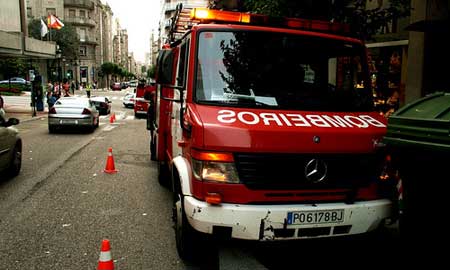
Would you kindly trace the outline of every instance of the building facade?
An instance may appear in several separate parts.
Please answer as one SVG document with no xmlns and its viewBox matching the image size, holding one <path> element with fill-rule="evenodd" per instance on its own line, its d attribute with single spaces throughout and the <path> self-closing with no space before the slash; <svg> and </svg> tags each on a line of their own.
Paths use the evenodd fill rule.
<svg viewBox="0 0 450 270">
<path fill-rule="evenodd" d="M 64 17 L 65 21 L 75 26 L 78 35 L 80 39 L 79 58 L 70 60 L 66 65 L 69 65 L 69 70 L 73 70 L 75 80 L 83 85 L 91 84 L 95 84 L 100 87 L 106 87 L 105 83 L 101 76 L 100 69 L 102 63 L 112 59 L 111 20 L 113 14 L 110 7 L 102 4 L 100 0 L 64 0 Z"/>
<path fill-rule="evenodd" d="M 47 75 L 47 67 L 46 62 L 50 59 L 54 59 L 56 54 L 56 45 L 53 43 L 34 39 L 28 36 L 28 23 L 27 19 L 28 3 L 24 0 L 15 1 L 5 0 L 0 0 L 0 59 L 13 58 L 19 57 L 27 62 L 29 72 L 24 76 L 24 74 L 14 74 L 23 76 L 28 80 L 32 80 L 33 79 L 31 75 L 37 72 L 42 75 Z M 0 79 L 6 79 L 12 75 L 10 74 L 0 74 Z M 46 81 L 46 76 L 44 76 L 42 80 Z M 18 71 L 10 71 L 13 73 Z"/>
</svg>

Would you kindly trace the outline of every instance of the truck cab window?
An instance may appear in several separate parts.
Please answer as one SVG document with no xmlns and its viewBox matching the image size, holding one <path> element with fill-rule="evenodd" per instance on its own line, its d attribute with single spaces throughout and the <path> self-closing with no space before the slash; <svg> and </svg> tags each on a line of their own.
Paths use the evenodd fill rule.
<svg viewBox="0 0 450 270">
<path fill-rule="evenodd" d="M 196 101 L 200 103 L 226 106 L 247 107 L 264 106 L 276 109 L 328 111 L 373 111 L 373 103 L 370 90 L 357 87 L 358 72 L 362 68 L 359 60 L 366 52 L 361 44 L 345 41 L 312 37 L 296 36 L 284 33 L 251 31 L 247 32 L 200 32 L 199 37 L 195 92 Z"/>
</svg>

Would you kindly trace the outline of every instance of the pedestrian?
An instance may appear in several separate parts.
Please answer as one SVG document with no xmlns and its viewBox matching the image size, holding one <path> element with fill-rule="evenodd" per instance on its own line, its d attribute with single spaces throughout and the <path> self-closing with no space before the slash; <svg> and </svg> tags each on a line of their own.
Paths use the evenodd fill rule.
<svg viewBox="0 0 450 270">
<path fill-rule="evenodd" d="M 71 85 L 71 90 L 73 96 L 75 93 L 75 84 L 72 80 Z"/>
<path fill-rule="evenodd" d="M 69 95 L 69 90 L 70 86 L 68 80 L 64 80 L 63 88 L 64 92 L 64 97 L 68 97 Z"/>
<path fill-rule="evenodd" d="M 91 92 L 91 86 L 88 82 L 86 89 L 86 93 L 88 98 L 90 98 Z"/>
</svg>

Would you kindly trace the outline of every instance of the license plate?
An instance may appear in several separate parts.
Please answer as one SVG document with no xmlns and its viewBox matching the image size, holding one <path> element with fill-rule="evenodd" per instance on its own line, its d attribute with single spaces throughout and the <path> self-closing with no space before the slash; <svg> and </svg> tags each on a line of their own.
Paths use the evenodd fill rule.
<svg viewBox="0 0 450 270">
<path fill-rule="evenodd" d="M 329 223 L 339 223 L 344 221 L 344 210 L 326 210 L 322 211 L 310 211 L 292 212 L 288 212 L 287 217 L 287 224 L 290 225 L 318 224 Z"/>
<path fill-rule="evenodd" d="M 70 119 L 66 120 L 60 120 L 60 124 L 78 124 L 78 120 L 73 120 Z"/>
</svg>

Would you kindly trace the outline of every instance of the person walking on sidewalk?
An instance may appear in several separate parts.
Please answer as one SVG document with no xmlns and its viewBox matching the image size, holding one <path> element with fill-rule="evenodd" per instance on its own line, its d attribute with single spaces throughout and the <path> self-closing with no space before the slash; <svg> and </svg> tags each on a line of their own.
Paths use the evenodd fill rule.
<svg viewBox="0 0 450 270">
<path fill-rule="evenodd" d="M 90 84 L 88 83 L 86 87 L 86 93 L 88 98 L 90 98 L 91 92 L 91 88 L 92 88 Z"/>
</svg>

